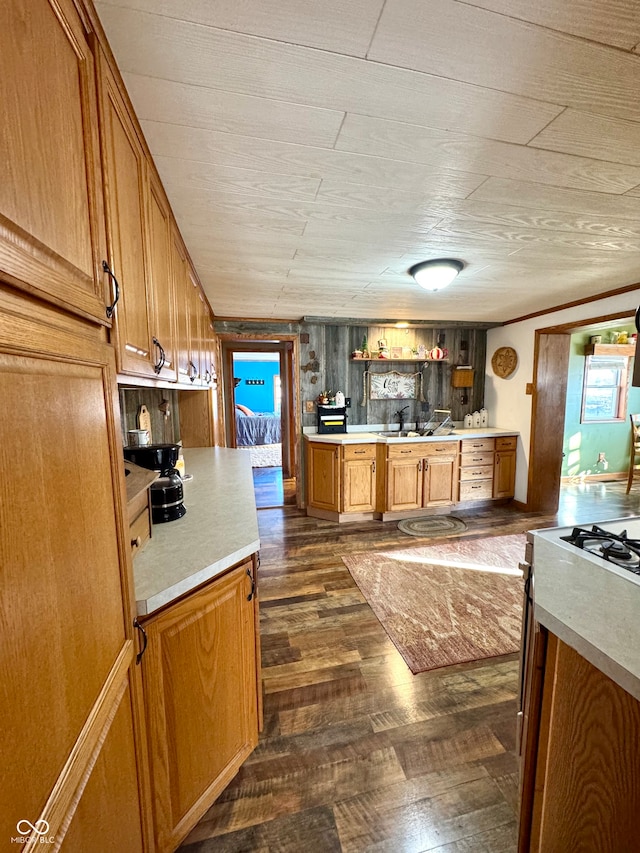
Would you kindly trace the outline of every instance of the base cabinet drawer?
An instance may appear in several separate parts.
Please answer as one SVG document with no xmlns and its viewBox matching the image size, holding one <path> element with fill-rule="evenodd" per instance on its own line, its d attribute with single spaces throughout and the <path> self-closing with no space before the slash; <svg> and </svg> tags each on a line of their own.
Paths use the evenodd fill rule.
<svg viewBox="0 0 640 853">
<path fill-rule="evenodd" d="M 460 482 L 475 480 L 491 480 L 493 477 L 493 464 L 487 465 L 474 467 L 460 468 Z"/>
<path fill-rule="evenodd" d="M 493 483 L 490 478 L 489 480 L 469 481 L 462 481 L 460 484 L 460 501 L 484 499 L 491 499 L 493 496 Z"/>
</svg>

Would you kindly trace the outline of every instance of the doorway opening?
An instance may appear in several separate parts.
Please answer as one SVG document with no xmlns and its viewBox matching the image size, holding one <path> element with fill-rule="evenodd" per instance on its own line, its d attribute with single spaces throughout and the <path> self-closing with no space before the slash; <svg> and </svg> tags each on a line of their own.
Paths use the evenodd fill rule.
<svg viewBox="0 0 640 853">
<path fill-rule="evenodd" d="M 264 340 L 253 336 L 249 339 L 235 337 L 222 341 L 226 446 L 239 448 L 251 456 L 256 503 L 259 509 L 277 507 L 297 503 L 298 482 L 297 471 L 299 420 L 296 416 L 297 383 L 294 366 L 297 362 L 297 337 Z"/>
<path fill-rule="evenodd" d="M 565 458 L 565 449 L 570 451 L 576 449 L 566 436 L 567 412 L 567 396 L 571 372 L 570 368 L 572 335 L 582 332 L 603 332 L 622 322 L 634 326 L 630 311 L 613 314 L 537 330 L 535 331 L 533 382 L 534 389 L 532 410 L 527 509 L 531 511 L 554 512 L 558 511 L 563 474 L 563 462 Z M 591 490 L 603 494 L 596 483 Z M 626 432 L 622 443 L 627 444 Z M 592 461 L 597 462 L 598 452 Z"/>
</svg>

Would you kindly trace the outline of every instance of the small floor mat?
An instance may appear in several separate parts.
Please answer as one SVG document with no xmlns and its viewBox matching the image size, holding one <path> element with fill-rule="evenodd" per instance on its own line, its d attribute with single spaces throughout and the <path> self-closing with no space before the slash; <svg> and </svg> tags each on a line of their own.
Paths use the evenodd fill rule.
<svg viewBox="0 0 640 853">
<path fill-rule="evenodd" d="M 401 520 L 398 524 L 398 529 L 409 535 L 419 537 L 428 537 L 449 536 L 460 532 L 466 530 L 466 524 L 459 518 L 452 516 L 445 516 L 435 515 Z"/>
</svg>

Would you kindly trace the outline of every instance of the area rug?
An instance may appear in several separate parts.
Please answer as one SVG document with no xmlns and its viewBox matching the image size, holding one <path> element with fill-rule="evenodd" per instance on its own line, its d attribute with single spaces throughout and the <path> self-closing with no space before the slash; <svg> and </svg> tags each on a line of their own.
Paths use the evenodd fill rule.
<svg viewBox="0 0 640 853">
<path fill-rule="evenodd" d="M 471 540 L 463 539 L 448 543 L 383 552 L 363 552 L 342 558 L 364 596 L 409 667 L 413 674 L 446 666 L 505 655 L 518 651 L 520 643 L 523 590 L 522 574 L 518 565 L 524 558 L 526 537 L 523 533 Z"/>
<path fill-rule="evenodd" d="M 272 467 L 280 467 L 282 464 L 282 446 L 279 442 L 278 444 L 260 445 L 239 448 L 242 450 L 250 452 L 251 458 L 251 464 L 253 468 Z"/>
<path fill-rule="evenodd" d="M 398 522 L 398 529 L 407 534 L 418 537 L 433 537 L 450 536 L 462 531 L 466 530 L 466 524 L 459 518 L 452 516 L 435 515 L 415 518 L 405 519 Z"/>
</svg>

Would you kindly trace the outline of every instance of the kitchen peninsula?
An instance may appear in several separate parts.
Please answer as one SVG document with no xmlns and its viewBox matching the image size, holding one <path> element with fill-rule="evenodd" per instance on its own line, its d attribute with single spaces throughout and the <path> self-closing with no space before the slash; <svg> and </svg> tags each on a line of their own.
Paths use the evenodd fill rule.
<svg viewBox="0 0 640 853">
<path fill-rule="evenodd" d="M 229 782 L 257 743 L 262 713 L 257 591 L 257 553 L 260 545 L 249 453 L 223 448 L 185 449 L 186 472 L 192 476 L 184 484 L 185 515 L 177 520 L 153 526 L 151 539 L 134 559 L 134 582 L 139 627 L 144 633 L 138 657 L 142 668 L 145 715 L 150 758 L 157 850 L 172 852 Z"/>
<path fill-rule="evenodd" d="M 637 748 L 640 731 L 640 672 L 639 643 L 640 581 L 637 549 L 640 521 L 635 517 L 597 523 L 595 537 L 593 528 L 556 528 L 530 533 L 525 568 L 531 568 L 526 604 L 520 711 L 521 795 L 519 852 L 581 850 L 621 853 L 638 849 L 637 813 L 640 806 L 640 777 Z M 617 562 L 607 558 L 601 544 L 624 556 Z M 588 545 L 576 545 L 576 535 L 587 537 Z M 598 533 L 618 535 L 629 543 L 610 539 Z"/>
<path fill-rule="evenodd" d="M 518 434 L 512 430 L 482 427 L 469 429 L 457 429 L 449 435 L 424 436 L 417 433 L 394 436 L 390 431 L 355 431 L 329 434 L 306 433 L 307 515 L 339 522 L 375 519 L 385 521 L 439 512 L 444 508 L 478 507 L 479 502 L 510 499 L 514 496 L 517 443 Z"/>
</svg>

